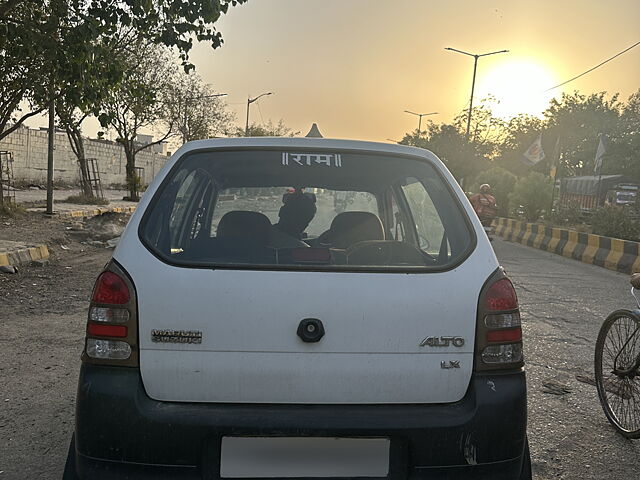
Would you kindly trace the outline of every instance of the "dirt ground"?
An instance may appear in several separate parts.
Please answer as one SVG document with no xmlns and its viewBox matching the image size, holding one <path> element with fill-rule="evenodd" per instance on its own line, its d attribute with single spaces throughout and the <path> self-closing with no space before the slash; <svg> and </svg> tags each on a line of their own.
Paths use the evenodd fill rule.
<svg viewBox="0 0 640 480">
<path fill-rule="evenodd" d="M 73 428 L 74 400 L 84 334 L 86 310 L 94 281 L 113 252 L 96 239 L 100 230 L 90 228 L 91 224 L 105 221 L 101 219 L 86 222 L 81 230 L 71 230 L 82 225 L 76 220 L 47 219 L 36 213 L 15 219 L 0 219 L 0 238 L 11 240 L 47 244 L 51 255 L 49 264 L 45 266 L 19 266 L 18 275 L 0 274 L 0 399 L 0 479 L 50 479 L 61 478 L 66 452 Z M 108 223 L 110 230 L 107 235 L 112 237 L 126 224 L 126 218 L 119 216 Z"/>
</svg>

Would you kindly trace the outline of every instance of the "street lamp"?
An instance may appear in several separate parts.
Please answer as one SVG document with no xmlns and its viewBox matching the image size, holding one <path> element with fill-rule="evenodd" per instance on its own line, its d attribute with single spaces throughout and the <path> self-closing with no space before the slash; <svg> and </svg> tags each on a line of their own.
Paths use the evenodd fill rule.
<svg viewBox="0 0 640 480">
<path fill-rule="evenodd" d="M 406 110 L 403 112 L 418 116 L 419 118 L 418 134 L 420 134 L 421 128 L 421 121 L 423 116 L 438 114 L 438 112 L 422 113 L 417 113 L 410 111 Z"/>
<path fill-rule="evenodd" d="M 188 142 L 188 137 L 188 110 L 187 106 L 188 102 L 195 100 L 199 100 L 225 96 L 229 95 L 226 93 L 221 93 L 217 94 L 213 94 L 196 96 L 184 96 L 184 121 L 183 126 L 184 128 L 182 134 L 183 140 L 183 144 Z"/>
<path fill-rule="evenodd" d="M 272 95 L 272 92 L 268 92 L 260 95 L 252 99 L 253 98 L 248 97 L 247 104 L 246 122 L 245 131 L 245 136 L 248 136 L 249 130 L 249 114 L 250 104 L 253 103 L 263 96 Z"/>
<path fill-rule="evenodd" d="M 481 54 L 474 54 L 448 47 L 444 49 L 451 51 L 474 57 L 474 65 L 472 85 L 468 117 L 467 126 L 466 136 L 467 140 L 469 139 L 471 118 L 472 111 L 474 90 L 475 84 L 476 74 L 478 59 L 482 57 L 502 53 L 507 53 L 509 50 L 503 50 L 497 51 Z"/>
</svg>

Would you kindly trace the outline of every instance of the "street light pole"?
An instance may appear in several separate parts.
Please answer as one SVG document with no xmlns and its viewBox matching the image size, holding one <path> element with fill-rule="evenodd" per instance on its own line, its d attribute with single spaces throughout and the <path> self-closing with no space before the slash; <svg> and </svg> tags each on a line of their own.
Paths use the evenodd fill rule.
<svg viewBox="0 0 640 480">
<path fill-rule="evenodd" d="M 419 117 L 418 134 L 420 134 L 421 130 L 421 121 L 423 116 L 438 114 L 438 112 L 422 113 L 417 113 L 410 111 L 406 110 L 403 112 L 418 116 Z"/>
<path fill-rule="evenodd" d="M 247 102 L 246 122 L 245 131 L 245 136 L 248 136 L 249 130 L 249 112 L 251 103 L 253 103 L 263 96 L 272 95 L 272 92 L 268 92 L 260 95 L 252 99 L 249 95 Z"/>
<path fill-rule="evenodd" d="M 471 114 L 472 115 L 473 100 L 475 84 L 477 68 L 478 59 L 482 57 L 502 53 L 507 53 L 509 50 L 503 50 L 497 51 L 481 54 L 474 54 L 456 49 L 448 47 L 444 48 L 447 50 L 463 54 L 469 56 L 474 57 L 474 66 L 472 83 L 470 100 L 469 105 L 469 110 L 468 114 L 466 136 L 468 141 L 470 134 Z"/>
</svg>

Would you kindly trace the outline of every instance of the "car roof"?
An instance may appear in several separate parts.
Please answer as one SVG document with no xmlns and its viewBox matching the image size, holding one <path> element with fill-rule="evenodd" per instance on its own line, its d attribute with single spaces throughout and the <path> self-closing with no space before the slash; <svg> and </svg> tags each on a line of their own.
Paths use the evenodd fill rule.
<svg viewBox="0 0 640 480">
<path fill-rule="evenodd" d="M 415 156 L 425 158 L 440 163 L 439 159 L 430 151 L 425 149 L 403 145 L 389 143 L 366 141 L 323 138 L 291 137 L 236 137 L 232 138 L 220 138 L 192 141 L 183 145 L 175 152 L 174 157 L 178 157 L 190 151 L 216 149 L 239 148 L 307 148 L 346 150 L 353 150 Z"/>
</svg>

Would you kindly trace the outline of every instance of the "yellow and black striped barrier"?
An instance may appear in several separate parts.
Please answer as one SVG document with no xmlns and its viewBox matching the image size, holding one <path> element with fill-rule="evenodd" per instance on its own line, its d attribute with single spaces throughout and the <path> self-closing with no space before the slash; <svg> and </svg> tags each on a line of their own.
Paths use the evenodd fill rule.
<svg viewBox="0 0 640 480">
<path fill-rule="evenodd" d="M 625 273 L 631 273 L 640 271 L 640 243 L 553 227 L 503 218 L 494 220 L 496 234 L 507 240 L 519 243 L 594 265 Z"/>
</svg>

